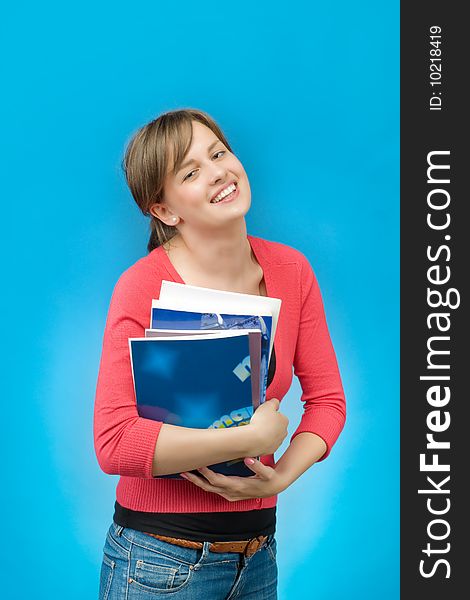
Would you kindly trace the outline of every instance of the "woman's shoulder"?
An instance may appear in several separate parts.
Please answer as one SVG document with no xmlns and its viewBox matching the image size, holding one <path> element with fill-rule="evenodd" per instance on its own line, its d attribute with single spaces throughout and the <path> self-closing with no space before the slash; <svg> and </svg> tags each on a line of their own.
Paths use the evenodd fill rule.
<svg viewBox="0 0 470 600">
<path fill-rule="evenodd" d="M 260 237 L 250 235 L 252 242 L 255 247 L 255 251 L 263 255 L 266 260 L 274 263 L 278 262 L 283 263 L 295 263 L 302 266 L 309 263 L 305 254 L 296 248 L 287 244 L 277 241 L 268 240 Z"/>
</svg>

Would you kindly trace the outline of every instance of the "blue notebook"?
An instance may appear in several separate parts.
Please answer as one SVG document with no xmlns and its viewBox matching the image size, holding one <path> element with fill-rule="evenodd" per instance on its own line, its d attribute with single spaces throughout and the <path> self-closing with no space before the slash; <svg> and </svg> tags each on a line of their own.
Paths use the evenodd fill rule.
<svg viewBox="0 0 470 600">
<path fill-rule="evenodd" d="M 241 426 L 248 423 L 253 411 L 253 396 L 251 372 L 252 363 L 259 362 L 261 353 L 261 331 L 252 329 L 241 329 L 234 331 L 213 331 L 203 335 L 189 336 L 130 338 L 129 344 L 137 407 L 140 416 L 175 425 L 196 428 L 219 428 Z M 253 472 L 247 468 L 241 456 L 240 459 L 208 466 L 213 470 L 227 475 L 252 476 Z M 163 477 L 181 478 L 176 474 Z M 252 361 L 252 356 L 258 360 Z"/>
<path fill-rule="evenodd" d="M 270 341 L 272 329 L 272 316 L 241 315 L 197 312 L 169 309 L 153 306 L 151 314 L 151 329 L 189 330 L 214 330 L 237 329 L 248 329 L 252 328 L 261 330 L 261 354 L 259 403 L 265 402 L 267 385 Z M 254 403 L 257 409 L 258 403 Z"/>
</svg>

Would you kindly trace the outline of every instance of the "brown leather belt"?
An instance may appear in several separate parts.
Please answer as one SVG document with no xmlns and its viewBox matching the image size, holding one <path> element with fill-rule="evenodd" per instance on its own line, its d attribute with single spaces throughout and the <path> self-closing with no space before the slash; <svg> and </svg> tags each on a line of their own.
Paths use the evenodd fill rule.
<svg viewBox="0 0 470 600">
<path fill-rule="evenodd" d="M 229 552 L 241 553 L 248 557 L 249 557 L 256 553 L 264 544 L 268 538 L 265 536 L 259 536 L 250 540 L 238 541 L 212 542 L 209 546 L 210 551 L 218 553 L 225 553 Z M 200 542 L 163 536 L 148 532 L 144 532 L 145 534 L 174 545 L 195 549 L 203 549 L 203 542 Z"/>
</svg>

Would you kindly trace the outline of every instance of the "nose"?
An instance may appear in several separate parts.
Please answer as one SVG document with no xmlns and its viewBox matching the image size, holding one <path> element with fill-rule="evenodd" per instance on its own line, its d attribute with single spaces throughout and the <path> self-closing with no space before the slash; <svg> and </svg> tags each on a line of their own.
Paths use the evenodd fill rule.
<svg viewBox="0 0 470 600">
<path fill-rule="evenodd" d="M 222 164 L 218 163 L 212 163 L 211 178 L 211 183 L 215 184 L 221 182 L 219 181 L 223 181 L 226 176 L 227 172 L 227 170 Z"/>
</svg>

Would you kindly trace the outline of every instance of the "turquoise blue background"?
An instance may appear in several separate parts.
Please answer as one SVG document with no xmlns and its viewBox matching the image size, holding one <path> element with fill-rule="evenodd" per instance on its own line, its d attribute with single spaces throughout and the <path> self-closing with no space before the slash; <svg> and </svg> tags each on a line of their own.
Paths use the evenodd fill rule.
<svg viewBox="0 0 470 600">
<path fill-rule="evenodd" d="M 4 6 L 0 33 L 3 71 L 1 167 L 2 171 L 2 397 L 1 592 L 2 598 L 81 599 L 96 598 L 103 541 L 112 517 L 116 479 L 101 472 L 95 458 L 92 437 L 93 402 L 104 325 L 112 288 L 122 271 L 147 252 L 148 225 L 135 206 L 119 169 L 124 146 L 134 130 L 165 110 L 193 106 L 207 111 L 219 122 L 249 175 L 253 203 L 247 219 L 249 233 L 295 246 L 308 256 L 319 281 L 348 401 L 348 423 L 330 457 L 307 472 L 280 497 L 278 515 L 280 599 L 398 599 L 399 563 L 399 405 L 398 401 L 399 239 L 399 80 L 399 2 L 229 2 L 84 2 L 25 2 Z M 299 384 L 295 381 L 282 406 L 294 429 L 301 413 Z"/>
</svg>

